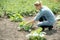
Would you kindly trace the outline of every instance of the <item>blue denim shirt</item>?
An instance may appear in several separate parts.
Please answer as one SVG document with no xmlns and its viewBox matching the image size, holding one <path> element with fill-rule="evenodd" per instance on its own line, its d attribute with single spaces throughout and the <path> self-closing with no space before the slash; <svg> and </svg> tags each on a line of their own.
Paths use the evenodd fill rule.
<svg viewBox="0 0 60 40">
<path fill-rule="evenodd" d="M 38 21 L 40 17 L 45 16 L 45 17 L 50 24 L 51 25 L 53 25 L 55 22 L 55 15 L 53 13 L 48 7 L 44 6 L 43 6 L 38 13 L 34 19 L 36 21 Z M 48 22 L 47 25 L 49 25 Z"/>
</svg>

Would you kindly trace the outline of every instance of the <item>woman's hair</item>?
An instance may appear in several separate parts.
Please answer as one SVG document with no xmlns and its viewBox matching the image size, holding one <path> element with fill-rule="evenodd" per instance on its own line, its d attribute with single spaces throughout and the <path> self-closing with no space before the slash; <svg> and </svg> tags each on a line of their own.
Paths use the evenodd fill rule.
<svg viewBox="0 0 60 40">
<path fill-rule="evenodd" d="M 42 2 L 41 1 L 37 1 L 33 4 L 36 6 L 40 5 Z"/>
</svg>

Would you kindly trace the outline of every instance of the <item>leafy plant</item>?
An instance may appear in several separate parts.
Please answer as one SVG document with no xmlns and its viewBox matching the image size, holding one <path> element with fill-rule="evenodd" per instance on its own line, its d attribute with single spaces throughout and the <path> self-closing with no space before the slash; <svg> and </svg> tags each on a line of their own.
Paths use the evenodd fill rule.
<svg viewBox="0 0 60 40">
<path fill-rule="evenodd" d="M 15 15 L 13 14 L 16 14 L 10 11 L 8 11 L 6 12 L 7 18 L 11 18 L 9 17 Z"/>
<path fill-rule="evenodd" d="M 17 14 L 10 15 L 10 20 L 13 21 L 23 21 L 23 18 L 20 14 L 16 13 Z"/>
<path fill-rule="evenodd" d="M 42 28 L 40 27 L 37 29 L 32 31 L 31 33 L 34 34 L 32 33 L 37 32 L 39 35 L 42 30 Z"/>
<path fill-rule="evenodd" d="M 51 10 L 52 10 L 54 14 L 60 14 L 57 12 L 60 12 L 60 7 L 58 5 L 57 7 L 53 6 Z"/>
<path fill-rule="evenodd" d="M 20 12 L 18 13 L 24 16 L 30 16 L 35 14 L 36 12 L 34 5 L 34 2 L 37 0 L 32 1 L 34 0 L 12 0 L 14 1 L 10 0 L 0 0 L 0 4 L 1 6 L 4 10 L 4 11 L 8 12 L 9 10 L 9 13 L 7 14 L 11 13 L 15 13 Z M 60 12 L 60 1 L 58 0 L 52 0 L 46 1 L 48 0 L 42 0 L 42 2 L 43 4 L 48 6 L 55 14 L 59 14 L 56 12 Z M 58 5 L 59 5 L 59 6 L 58 7 Z M 8 15 L 7 15 L 7 16 L 8 16 Z"/>
<path fill-rule="evenodd" d="M 1 0 L 0 3 L 5 11 L 8 12 L 9 11 L 8 15 L 10 12 L 14 13 L 19 12 L 19 14 L 28 16 L 29 15 L 35 14 L 34 13 L 35 9 L 33 3 L 37 0 L 31 1 L 33 0 L 12 0 L 14 1 L 10 0 Z M 29 6 L 28 7 L 28 5 L 29 5 Z M 32 12 L 31 13 L 31 11 L 32 11 Z"/>
<path fill-rule="evenodd" d="M 32 36 L 28 39 L 31 40 L 47 40 L 43 37 L 37 36 Z"/>
<path fill-rule="evenodd" d="M 41 32 L 42 30 L 42 28 L 39 28 L 35 30 L 30 33 L 31 34 L 26 35 L 26 37 L 30 40 L 46 40 L 44 37 L 46 33 L 45 32 Z"/>
<path fill-rule="evenodd" d="M 23 29 L 22 28 L 26 31 L 31 31 L 32 25 L 33 24 L 24 25 L 27 23 L 24 21 L 22 22 L 20 22 L 19 27 L 19 29 Z"/>
<path fill-rule="evenodd" d="M 4 14 L 3 15 L 3 11 L 0 7 L 0 16 L 1 18 Z"/>
</svg>

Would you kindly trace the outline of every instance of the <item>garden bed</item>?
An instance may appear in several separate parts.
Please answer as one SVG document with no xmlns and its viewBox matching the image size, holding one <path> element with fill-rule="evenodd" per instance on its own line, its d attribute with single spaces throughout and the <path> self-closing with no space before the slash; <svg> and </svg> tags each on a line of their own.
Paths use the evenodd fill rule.
<svg viewBox="0 0 60 40">
<path fill-rule="evenodd" d="M 17 28 L 19 24 L 19 22 L 10 22 L 10 20 L 5 18 L 0 18 L 0 40 L 27 40 L 26 35 L 30 33 L 24 31 L 18 31 Z M 54 26 L 54 29 L 51 31 L 46 30 L 45 32 L 47 33 L 45 37 L 47 40 L 60 40 L 60 29 L 58 28 L 58 26 L 60 26 L 60 25 L 58 25 L 59 24 L 59 20 L 56 25 Z M 29 20 L 34 17 L 28 17 L 24 19 Z M 57 27 L 57 28 L 56 28 Z"/>
</svg>

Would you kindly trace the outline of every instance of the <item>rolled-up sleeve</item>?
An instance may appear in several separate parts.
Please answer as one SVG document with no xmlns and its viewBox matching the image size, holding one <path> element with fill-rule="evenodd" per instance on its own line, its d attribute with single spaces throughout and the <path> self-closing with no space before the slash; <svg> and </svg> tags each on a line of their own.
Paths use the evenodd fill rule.
<svg viewBox="0 0 60 40">
<path fill-rule="evenodd" d="M 40 11 L 34 18 L 35 22 L 36 20 L 37 22 L 42 15 L 43 17 L 44 11 Z"/>
</svg>

